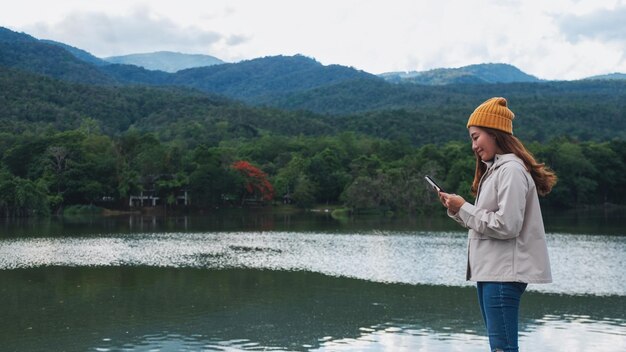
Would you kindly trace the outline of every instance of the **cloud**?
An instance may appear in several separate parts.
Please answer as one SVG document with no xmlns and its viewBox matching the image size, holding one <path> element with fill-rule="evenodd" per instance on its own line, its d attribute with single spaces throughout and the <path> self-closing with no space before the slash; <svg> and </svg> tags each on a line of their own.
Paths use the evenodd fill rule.
<svg viewBox="0 0 626 352">
<path fill-rule="evenodd" d="M 556 19 L 561 31 L 570 43 L 576 43 L 585 39 L 604 41 L 616 42 L 621 44 L 626 43 L 626 4 L 611 10 L 607 9 L 597 10 L 587 14 L 578 16 L 574 15 L 569 15 L 557 17 Z"/>
<path fill-rule="evenodd" d="M 250 39 L 249 37 L 241 35 L 233 35 L 229 37 L 228 37 L 226 41 L 227 44 L 233 46 L 245 43 L 246 42 Z"/>
<path fill-rule="evenodd" d="M 69 44 L 91 52 L 98 56 L 106 56 L 166 50 L 190 53 L 210 53 L 212 48 L 218 45 L 234 46 L 246 42 L 248 38 L 238 35 L 227 35 L 204 29 L 196 25 L 185 26 L 178 24 L 167 18 L 151 15 L 148 9 L 137 8 L 130 15 L 118 16 L 92 12 L 72 13 L 59 22 L 54 24 L 39 23 L 25 29 L 41 39 L 51 39 Z"/>
</svg>

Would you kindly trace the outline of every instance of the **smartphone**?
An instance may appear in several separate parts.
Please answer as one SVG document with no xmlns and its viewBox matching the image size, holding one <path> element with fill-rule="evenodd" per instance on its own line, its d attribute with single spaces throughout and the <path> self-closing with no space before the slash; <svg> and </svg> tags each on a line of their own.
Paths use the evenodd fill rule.
<svg viewBox="0 0 626 352">
<path fill-rule="evenodd" d="M 426 175 L 424 178 L 436 192 L 445 192 L 430 176 Z"/>
</svg>

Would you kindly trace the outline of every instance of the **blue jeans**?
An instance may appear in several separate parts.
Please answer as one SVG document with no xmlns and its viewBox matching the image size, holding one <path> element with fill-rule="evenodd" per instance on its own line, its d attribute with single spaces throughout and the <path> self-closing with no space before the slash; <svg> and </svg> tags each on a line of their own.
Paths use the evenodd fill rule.
<svg viewBox="0 0 626 352">
<path fill-rule="evenodd" d="M 521 296 L 527 287 L 527 283 L 513 282 L 478 282 L 477 287 L 479 304 L 488 334 L 491 351 L 518 352 L 518 326 L 519 308 Z"/>
</svg>

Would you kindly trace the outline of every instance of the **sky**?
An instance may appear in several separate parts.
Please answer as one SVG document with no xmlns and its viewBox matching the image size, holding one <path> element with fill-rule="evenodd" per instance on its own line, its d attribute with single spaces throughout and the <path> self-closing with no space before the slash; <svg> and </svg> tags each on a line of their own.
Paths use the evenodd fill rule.
<svg viewBox="0 0 626 352">
<path fill-rule="evenodd" d="M 59 41 L 79 48 L 101 57 L 160 51 L 212 55 L 228 63 L 268 56 L 301 54 L 315 59 L 324 65 L 337 64 L 352 67 L 375 74 L 399 71 L 422 71 L 437 68 L 450 68 L 482 63 L 504 63 L 513 65 L 527 73 L 542 79 L 569 80 L 616 72 L 626 73 L 626 0 L 348 0 L 137 0 L 0 0 L 0 26 L 29 34 L 37 38 Z"/>
</svg>

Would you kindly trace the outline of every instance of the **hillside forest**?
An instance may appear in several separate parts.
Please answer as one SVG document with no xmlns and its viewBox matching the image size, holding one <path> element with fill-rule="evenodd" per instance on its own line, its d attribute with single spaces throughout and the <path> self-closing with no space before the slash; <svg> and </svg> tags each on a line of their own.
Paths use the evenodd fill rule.
<svg viewBox="0 0 626 352">
<path fill-rule="evenodd" d="M 412 215 L 440 209 L 435 195 L 422 179 L 429 174 L 447 190 L 473 200 L 469 192 L 476 162 L 464 123 L 474 107 L 491 96 L 505 96 L 516 115 L 514 131 L 536 157 L 556 171 L 559 179 L 552 193 L 541 200 L 545 207 L 558 209 L 626 203 L 626 80 L 557 82 L 463 83 L 430 86 L 413 83 L 394 83 L 347 67 L 325 66 L 302 56 L 265 58 L 239 64 L 224 64 L 172 73 L 150 71 L 127 65 L 92 65 L 73 56 L 63 48 L 6 32 L 0 34 L 0 212 L 4 216 L 49 216 L 73 207 L 92 206 L 125 211 L 138 206 L 157 206 L 165 211 L 204 212 L 223 207 L 267 207 L 285 203 L 305 209 L 321 204 L 343 207 L 354 212 L 381 211 Z"/>
</svg>

